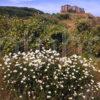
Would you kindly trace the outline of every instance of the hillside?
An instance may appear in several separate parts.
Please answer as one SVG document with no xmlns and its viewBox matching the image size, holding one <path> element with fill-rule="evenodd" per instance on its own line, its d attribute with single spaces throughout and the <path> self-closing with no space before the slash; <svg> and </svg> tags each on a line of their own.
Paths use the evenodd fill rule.
<svg viewBox="0 0 100 100">
<path fill-rule="evenodd" d="M 81 14 L 73 13 L 67 13 L 63 14 L 59 14 L 55 16 L 59 18 L 57 19 L 61 19 L 60 20 L 59 22 L 63 24 L 65 25 L 63 26 L 66 26 L 69 30 L 74 31 L 76 29 L 76 25 L 78 22 L 83 20 L 89 22 L 91 25 L 91 27 L 95 27 L 96 25 L 100 25 L 100 18 L 98 17 L 96 17 L 89 13 L 79 13 Z"/>
<path fill-rule="evenodd" d="M 24 17 L 33 16 L 35 14 L 43 14 L 43 12 L 39 10 L 33 8 L 23 7 L 11 7 L 5 6 L 1 6 L 0 9 L 0 15 L 7 15 L 11 17 L 14 16 L 20 17 Z"/>
<path fill-rule="evenodd" d="M 100 82 L 100 43 L 100 18 L 92 15 L 88 13 L 80 13 L 74 12 L 50 14 L 43 12 L 33 8 L 19 7 L 0 7 L 0 100 L 81 100 L 85 99 L 90 100 L 100 100 L 100 92 L 98 87 Z"/>
<path fill-rule="evenodd" d="M 65 41 L 67 41 L 66 45 L 68 53 L 66 54 L 80 53 L 82 53 L 84 50 L 84 53 L 88 51 L 88 55 L 89 54 L 96 56 L 100 56 L 99 36 L 100 30 L 100 18 L 98 17 L 96 17 L 88 13 L 73 13 L 69 12 L 64 14 L 60 13 L 52 14 L 47 14 L 33 8 L 19 7 L 0 7 L 0 30 L 1 37 L 3 37 L 3 38 L 7 35 L 11 36 L 15 35 L 15 41 L 17 37 L 19 39 L 25 38 L 23 37 L 26 31 L 28 32 L 27 36 L 30 39 L 27 41 L 32 43 L 30 43 L 30 47 L 28 46 L 29 50 L 35 46 L 34 43 L 35 42 L 37 47 L 37 43 L 39 45 L 38 41 L 39 41 L 35 35 L 38 35 L 38 38 L 41 38 L 42 40 L 41 44 L 42 43 L 47 46 L 52 46 L 53 42 L 54 42 L 58 45 L 56 49 L 58 49 L 58 51 L 62 51 L 60 50 L 60 46 L 62 46 L 62 42 L 63 42 L 62 36 L 63 36 L 67 39 L 68 38 L 70 39 Z M 5 41 L 1 42 L 1 50 L 4 52 L 8 52 L 12 51 L 16 49 L 18 44 L 19 44 L 19 49 L 20 47 L 23 52 L 23 45 L 27 46 L 22 42 L 26 40 L 22 40 L 20 44 L 18 39 L 17 43 L 14 41 L 10 41 L 8 37 L 8 41 L 12 43 L 11 44 L 7 44 L 8 46 L 4 45 Z M 77 44 L 81 45 L 80 44 L 80 41 L 82 46 L 80 49 L 80 45 L 78 48 Z M 74 41 L 73 38 L 76 38 L 76 41 Z M 90 42 L 87 47 L 87 42 Z M 8 15 L 6 17 L 2 16 L 4 15 Z M 27 17 L 27 19 L 23 19 L 23 18 Z M 33 37 L 34 37 L 34 41 L 33 42 Z M 14 17 L 17 16 L 18 18 Z M 89 44 L 92 43 L 93 45 Z M 18 34 L 19 36 L 19 37 L 17 36 Z M 31 36 L 29 37 L 29 34 Z M 32 37 L 31 40 L 30 38 L 31 37 Z M 84 41 L 81 41 L 82 39 Z M 22 33 L 23 35 L 21 35 Z M 66 38 L 65 36 L 66 34 Z M 80 36 L 80 40 L 79 38 Z M 71 38 L 72 40 L 70 40 Z M 9 50 L 8 49 L 9 46 Z M 85 38 L 86 37 L 88 38 Z M 12 44 L 14 45 L 11 45 Z M 70 50 L 70 53 L 69 52 Z"/>
</svg>

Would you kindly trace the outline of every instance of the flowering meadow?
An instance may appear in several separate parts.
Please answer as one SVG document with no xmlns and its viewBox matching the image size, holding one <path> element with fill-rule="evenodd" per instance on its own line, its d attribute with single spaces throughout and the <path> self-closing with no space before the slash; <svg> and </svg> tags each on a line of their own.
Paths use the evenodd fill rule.
<svg viewBox="0 0 100 100">
<path fill-rule="evenodd" d="M 97 70 L 93 61 L 91 58 L 87 59 L 81 56 L 75 54 L 69 57 L 63 56 L 63 57 L 58 53 L 54 50 L 48 49 L 47 51 L 44 47 L 42 50 L 36 50 L 34 51 L 30 50 L 29 52 L 25 53 L 26 52 L 10 53 L 7 55 L 3 56 L 3 63 L 1 64 L 0 65 L 2 67 L 3 73 L 3 80 L 6 88 L 13 93 L 16 94 L 17 100 L 63 100 L 95 100 L 95 94 L 99 92 L 100 90 L 100 82 L 97 82 L 95 79 L 95 73 L 100 73 L 100 70 Z M 2 90 L 4 88 L 3 86 Z"/>
</svg>

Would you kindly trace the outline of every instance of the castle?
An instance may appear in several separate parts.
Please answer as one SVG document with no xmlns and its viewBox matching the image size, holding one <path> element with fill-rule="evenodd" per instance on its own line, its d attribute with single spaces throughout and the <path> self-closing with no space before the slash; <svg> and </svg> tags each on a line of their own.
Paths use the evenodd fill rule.
<svg viewBox="0 0 100 100">
<path fill-rule="evenodd" d="M 61 7 L 61 13 L 73 12 L 76 13 L 85 13 L 85 12 L 84 8 L 82 8 L 75 6 L 68 5 L 64 5 L 62 6 Z"/>
</svg>

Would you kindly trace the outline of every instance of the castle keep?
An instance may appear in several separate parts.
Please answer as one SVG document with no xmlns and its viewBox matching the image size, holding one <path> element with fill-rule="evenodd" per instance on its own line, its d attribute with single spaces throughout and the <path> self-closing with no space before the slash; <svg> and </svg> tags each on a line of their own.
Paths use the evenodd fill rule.
<svg viewBox="0 0 100 100">
<path fill-rule="evenodd" d="M 76 13 L 85 13 L 85 12 L 84 8 L 82 8 L 75 6 L 68 5 L 64 5 L 62 6 L 61 7 L 61 13 L 73 12 Z"/>
</svg>

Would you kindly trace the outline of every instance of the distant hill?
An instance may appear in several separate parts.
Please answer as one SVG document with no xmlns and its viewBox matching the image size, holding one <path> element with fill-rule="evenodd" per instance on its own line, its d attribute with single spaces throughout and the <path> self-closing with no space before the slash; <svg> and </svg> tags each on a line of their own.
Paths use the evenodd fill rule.
<svg viewBox="0 0 100 100">
<path fill-rule="evenodd" d="M 33 8 L 23 7 L 16 7 L 4 6 L 0 6 L 0 15 L 7 15 L 11 17 L 13 16 L 22 17 L 26 17 L 33 16 L 35 14 L 41 14 L 45 13 L 41 11 Z"/>
</svg>

